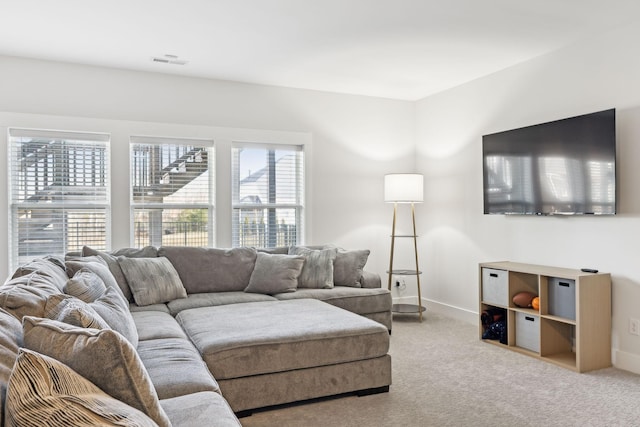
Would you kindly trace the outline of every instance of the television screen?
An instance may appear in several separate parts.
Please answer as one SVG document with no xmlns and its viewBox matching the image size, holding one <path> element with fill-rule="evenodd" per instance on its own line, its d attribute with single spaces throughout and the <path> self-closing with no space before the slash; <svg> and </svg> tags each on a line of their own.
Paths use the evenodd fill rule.
<svg viewBox="0 0 640 427">
<path fill-rule="evenodd" d="M 611 215 L 616 214 L 616 154 L 615 109 L 603 111 L 483 136 L 483 158 L 484 214 L 495 214 L 576 215 L 580 214 Z"/>
</svg>

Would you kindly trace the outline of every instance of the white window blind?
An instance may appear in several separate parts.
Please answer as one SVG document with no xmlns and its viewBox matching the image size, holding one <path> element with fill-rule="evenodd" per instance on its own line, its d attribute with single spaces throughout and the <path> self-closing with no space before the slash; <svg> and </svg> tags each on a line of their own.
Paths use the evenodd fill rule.
<svg viewBox="0 0 640 427">
<path fill-rule="evenodd" d="M 100 133 L 83 133 L 9 128 L 9 154 L 11 265 L 12 269 L 34 258 L 47 254 L 63 255 L 67 252 L 80 250 L 84 244 L 102 250 L 109 248 L 110 222 L 109 135 Z"/>
<path fill-rule="evenodd" d="M 132 245 L 138 247 L 149 245 L 156 246 L 210 246 L 212 242 L 212 224 L 213 198 L 212 189 L 213 141 L 185 139 L 146 137 L 135 136 L 130 138 L 131 146 L 131 189 L 133 232 Z"/>
<path fill-rule="evenodd" d="M 232 201 L 233 205 L 232 222 L 232 246 L 275 247 L 293 245 L 301 243 L 303 232 L 304 184 L 304 152 L 302 146 L 287 145 L 234 143 L 232 149 Z"/>
</svg>

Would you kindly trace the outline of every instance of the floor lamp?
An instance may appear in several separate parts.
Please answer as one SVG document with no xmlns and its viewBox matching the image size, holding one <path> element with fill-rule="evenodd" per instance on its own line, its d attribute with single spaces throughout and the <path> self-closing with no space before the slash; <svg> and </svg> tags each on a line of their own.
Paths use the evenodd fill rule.
<svg viewBox="0 0 640 427">
<path fill-rule="evenodd" d="M 417 284 L 418 300 L 418 305 L 404 304 L 395 304 L 392 309 L 396 312 L 405 313 L 418 313 L 420 321 L 422 321 L 422 312 L 426 310 L 422 305 L 420 279 L 421 272 L 418 265 L 418 257 L 415 212 L 415 203 L 422 203 L 424 198 L 423 193 L 424 182 L 423 175 L 410 173 L 401 173 L 397 174 L 389 174 L 384 176 L 384 198 L 385 202 L 394 204 L 391 240 L 390 260 L 388 274 L 388 289 L 391 290 L 393 275 L 415 275 Z M 395 242 L 396 238 L 412 238 L 415 257 L 415 269 L 393 269 L 394 259 Z M 398 203 L 411 203 L 411 214 L 413 230 L 413 234 L 407 235 L 396 235 L 396 227 L 397 207 Z"/>
</svg>

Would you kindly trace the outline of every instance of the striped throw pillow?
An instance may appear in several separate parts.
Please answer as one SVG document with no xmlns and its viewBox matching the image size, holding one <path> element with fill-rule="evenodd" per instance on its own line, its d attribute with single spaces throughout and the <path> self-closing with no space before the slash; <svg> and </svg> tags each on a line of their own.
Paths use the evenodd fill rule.
<svg viewBox="0 0 640 427">
<path fill-rule="evenodd" d="M 18 426 L 27 425 L 47 427 L 66 426 L 158 426 L 155 422 L 140 411 L 107 395 L 97 387 L 60 362 L 48 357 L 26 349 L 21 348 L 8 384 L 6 407 L 7 424 Z"/>
<path fill-rule="evenodd" d="M 93 302 L 98 298 L 103 295 L 106 290 L 106 286 L 103 280 L 94 272 L 85 268 L 81 268 L 72 278 L 68 280 L 63 290 L 66 294 L 71 295 L 87 303 Z"/>
</svg>

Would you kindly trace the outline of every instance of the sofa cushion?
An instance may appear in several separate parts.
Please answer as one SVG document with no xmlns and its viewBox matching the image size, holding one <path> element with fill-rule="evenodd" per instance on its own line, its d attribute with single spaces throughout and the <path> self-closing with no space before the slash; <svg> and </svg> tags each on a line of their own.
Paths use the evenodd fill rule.
<svg viewBox="0 0 640 427">
<path fill-rule="evenodd" d="M 280 300 L 290 300 L 310 298 L 320 300 L 357 314 L 364 314 L 382 312 L 390 312 L 392 303 L 391 293 L 386 289 L 376 288 L 371 289 L 346 287 L 335 287 L 332 289 L 299 289 L 294 293 L 285 293 L 273 295 Z"/>
<path fill-rule="evenodd" d="M 133 295 L 135 303 L 139 306 L 150 305 L 160 303 L 165 303 L 172 300 L 187 297 L 186 291 L 177 272 L 169 260 L 165 257 L 147 258 L 128 258 L 120 255 L 118 261 Z"/>
<path fill-rule="evenodd" d="M 87 303 L 94 301 L 106 292 L 106 286 L 103 280 L 94 272 L 88 269 L 82 268 L 75 273 L 73 277 L 68 280 L 63 289 L 66 294 L 71 295 Z"/>
<path fill-rule="evenodd" d="M 316 300 L 303 299 L 291 301 L 250 303 L 231 306 L 206 307 L 183 311 L 175 317 L 200 352 L 207 365 L 217 380 L 292 370 L 385 356 L 389 348 L 389 336 L 387 328 L 374 321 Z"/>
<path fill-rule="evenodd" d="M 361 287 L 361 279 L 364 267 L 368 259 L 370 252 L 369 250 L 348 250 L 338 249 L 337 255 L 334 264 L 334 285 L 338 286 Z"/>
<path fill-rule="evenodd" d="M 187 339 L 186 335 L 173 316 L 167 313 L 158 311 L 141 311 L 132 313 L 139 337 L 139 342 L 153 339 L 174 338 L 180 338 Z"/>
<path fill-rule="evenodd" d="M 140 248 L 121 248 L 111 252 L 112 255 L 117 257 L 119 256 L 123 256 L 131 258 L 152 258 L 158 256 L 158 249 L 153 246 L 147 246 Z"/>
<path fill-rule="evenodd" d="M 116 331 L 79 328 L 56 321 L 31 317 L 25 317 L 23 322 L 25 347 L 60 361 L 113 397 L 143 412 L 161 425 L 169 425 L 167 417 L 159 403 L 157 394 L 140 358 L 131 344 Z"/>
<path fill-rule="evenodd" d="M 135 324 L 131 314 L 128 309 L 129 304 L 124 299 L 119 289 L 110 286 L 102 296 L 90 304 L 90 305 L 111 328 L 117 331 L 125 337 L 135 348 L 138 343 L 138 336 Z"/>
<path fill-rule="evenodd" d="M 160 399 L 164 399 L 204 391 L 219 392 L 218 384 L 207 368 L 198 351 L 187 338 L 166 338 L 141 341 L 137 350 L 140 357 L 147 370 Z"/>
<path fill-rule="evenodd" d="M 0 289 L 0 306 L 20 320 L 24 315 L 31 315 L 43 317 L 47 299 L 49 296 L 61 293 L 61 290 L 56 287 L 49 276 L 35 272 L 30 274 L 12 279 L 6 282 Z"/>
<path fill-rule="evenodd" d="M 205 391 L 167 399 L 161 400 L 161 404 L 165 410 L 170 420 L 174 426 L 204 426 L 211 425 L 214 419 L 216 427 L 240 427 L 242 426 L 227 402 L 220 394 L 213 392 Z"/>
<path fill-rule="evenodd" d="M 159 311 L 165 313 L 170 313 L 170 312 L 166 304 L 156 304 L 144 306 L 139 306 L 134 303 L 135 302 L 130 302 L 129 304 L 129 308 L 130 312 L 156 311 Z"/>
<path fill-rule="evenodd" d="M 255 249 L 246 247 L 226 249 L 191 247 L 179 247 L 163 246 L 158 249 L 158 256 L 164 256 L 169 259 L 177 271 L 188 294 L 208 292 L 242 291 L 248 286 L 250 277 L 254 267 L 257 253 Z"/>
<path fill-rule="evenodd" d="M 233 304 L 264 301 L 278 301 L 274 297 L 264 294 L 249 293 L 241 292 L 210 292 L 208 293 L 203 293 L 189 294 L 187 298 L 171 301 L 167 305 L 171 315 L 175 316 L 181 311 L 194 308 Z"/>
<path fill-rule="evenodd" d="M 273 294 L 287 292 L 294 292 L 298 285 L 298 280 L 305 262 L 304 256 L 291 255 L 269 254 L 261 252 L 257 254 L 256 264 L 245 292 L 267 294 Z"/>
<path fill-rule="evenodd" d="M 21 349 L 11 376 L 7 393 L 7 424 L 17 426 L 78 426 L 82 425 L 121 426 L 155 426 L 154 421 L 140 411 L 106 394 L 96 386 L 59 361 L 26 349 Z M 168 422 L 160 425 L 170 426 Z"/>
<path fill-rule="evenodd" d="M 337 248 L 322 249 L 316 250 L 298 246 L 292 246 L 289 250 L 289 255 L 300 255 L 305 258 L 305 262 L 298 280 L 298 288 L 332 288 L 334 284 L 333 276 L 334 272 L 333 264 L 337 254 Z"/>
<path fill-rule="evenodd" d="M 107 322 L 88 304 L 70 295 L 59 294 L 50 296 L 47 300 L 44 312 L 44 317 L 54 320 L 60 321 L 81 328 L 111 329 Z"/>
<path fill-rule="evenodd" d="M 12 278 L 16 278 L 28 275 L 32 273 L 37 273 L 51 279 L 51 284 L 55 285 L 60 290 L 62 290 L 67 280 L 67 276 L 65 268 L 64 261 L 62 257 L 50 255 L 32 260 L 23 265 L 19 266 L 13 273 Z"/>
<path fill-rule="evenodd" d="M 19 347 L 23 347 L 23 339 L 22 326 L 19 320 L 6 311 L 0 309 L 0 425 L 3 425 L 6 390 L 9 379 L 18 353 Z"/>
</svg>

